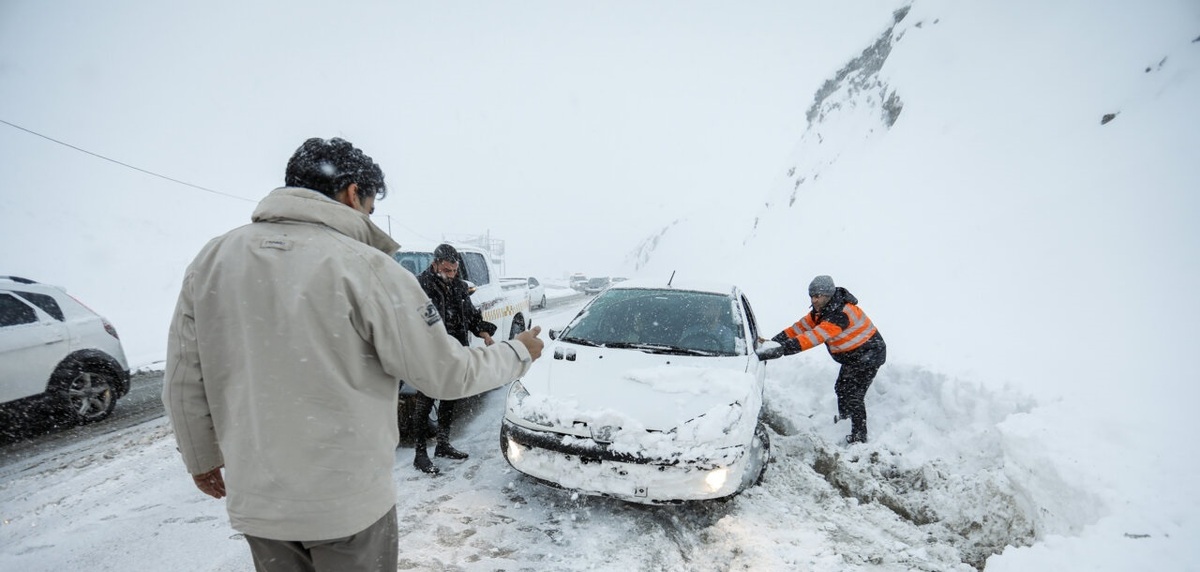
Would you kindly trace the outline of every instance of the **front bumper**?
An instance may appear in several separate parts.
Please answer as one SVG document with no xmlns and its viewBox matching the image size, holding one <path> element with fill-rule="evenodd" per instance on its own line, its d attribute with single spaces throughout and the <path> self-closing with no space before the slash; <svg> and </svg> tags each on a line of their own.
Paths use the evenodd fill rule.
<svg viewBox="0 0 1200 572">
<path fill-rule="evenodd" d="M 649 457 L 611 450 L 608 446 L 588 439 L 568 436 L 553 432 L 530 429 L 504 419 L 501 430 L 501 449 L 506 459 L 514 469 L 556 487 L 643 504 L 660 504 L 684 501 L 721 498 L 737 493 L 741 488 L 749 463 L 744 447 L 727 447 L 712 458 L 674 456 L 668 459 Z"/>
</svg>

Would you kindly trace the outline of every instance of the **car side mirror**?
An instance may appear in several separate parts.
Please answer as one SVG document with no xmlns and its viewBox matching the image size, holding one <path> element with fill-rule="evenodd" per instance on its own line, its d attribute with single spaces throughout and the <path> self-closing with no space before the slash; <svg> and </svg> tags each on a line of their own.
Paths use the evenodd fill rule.
<svg viewBox="0 0 1200 572">
<path fill-rule="evenodd" d="M 561 332 L 561 330 L 557 329 L 550 329 L 548 334 L 551 340 L 556 340 Z"/>
<path fill-rule="evenodd" d="M 756 350 L 756 354 L 761 361 L 767 361 L 779 358 L 784 356 L 784 348 L 776 342 L 767 342 L 761 346 Z"/>
</svg>

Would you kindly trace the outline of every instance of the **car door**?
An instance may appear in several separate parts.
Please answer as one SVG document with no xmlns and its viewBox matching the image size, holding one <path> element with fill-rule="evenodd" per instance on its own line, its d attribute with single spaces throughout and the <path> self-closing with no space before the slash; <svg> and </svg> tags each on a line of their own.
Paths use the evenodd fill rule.
<svg viewBox="0 0 1200 572">
<path fill-rule="evenodd" d="M 544 307 L 543 300 L 545 296 L 545 290 L 537 279 L 533 277 L 529 277 L 528 282 L 530 302 L 531 307 Z"/>
<path fill-rule="evenodd" d="M 760 384 L 765 383 L 765 369 L 766 363 L 758 358 L 755 352 L 758 348 L 759 344 L 757 340 L 759 336 L 756 319 L 749 302 L 745 295 L 739 293 L 739 297 L 744 315 L 748 332 L 748 337 L 747 341 L 750 347 L 750 352 L 753 362 L 753 373 Z"/>
<path fill-rule="evenodd" d="M 66 325 L 18 297 L 9 292 L 0 292 L 0 403 L 40 394 L 46 391 L 48 381 L 55 368 L 69 351 L 69 342 Z"/>
</svg>

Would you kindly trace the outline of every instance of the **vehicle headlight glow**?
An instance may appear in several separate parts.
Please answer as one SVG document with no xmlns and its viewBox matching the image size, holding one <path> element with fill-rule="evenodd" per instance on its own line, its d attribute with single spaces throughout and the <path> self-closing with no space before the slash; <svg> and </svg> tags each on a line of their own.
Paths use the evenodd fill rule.
<svg viewBox="0 0 1200 572">
<path fill-rule="evenodd" d="M 721 489 L 724 485 L 728 477 L 728 468 L 722 467 L 710 471 L 704 480 L 709 489 L 709 492 L 715 492 Z"/>
<path fill-rule="evenodd" d="M 523 447 L 512 439 L 510 437 L 507 442 L 507 454 L 512 463 L 520 463 L 523 453 Z"/>
</svg>

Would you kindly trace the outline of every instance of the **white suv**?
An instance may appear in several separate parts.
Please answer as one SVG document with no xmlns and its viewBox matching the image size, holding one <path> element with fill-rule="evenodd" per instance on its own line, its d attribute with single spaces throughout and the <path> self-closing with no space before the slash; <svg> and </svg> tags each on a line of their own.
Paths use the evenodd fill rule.
<svg viewBox="0 0 1200 572">
<path fill-rule="evenodd" d="M 44 403 L 65 415 L 70 422 L 84 423 L 104 419 L 114 410 L 117 399 L 128 392 L 130 375 L 125 355 L 116 331 L 112 324 L 69 295 L 61 288 L 11 276 L 0 276 L 0 405 L 22 407 Z"/>
</svg>

